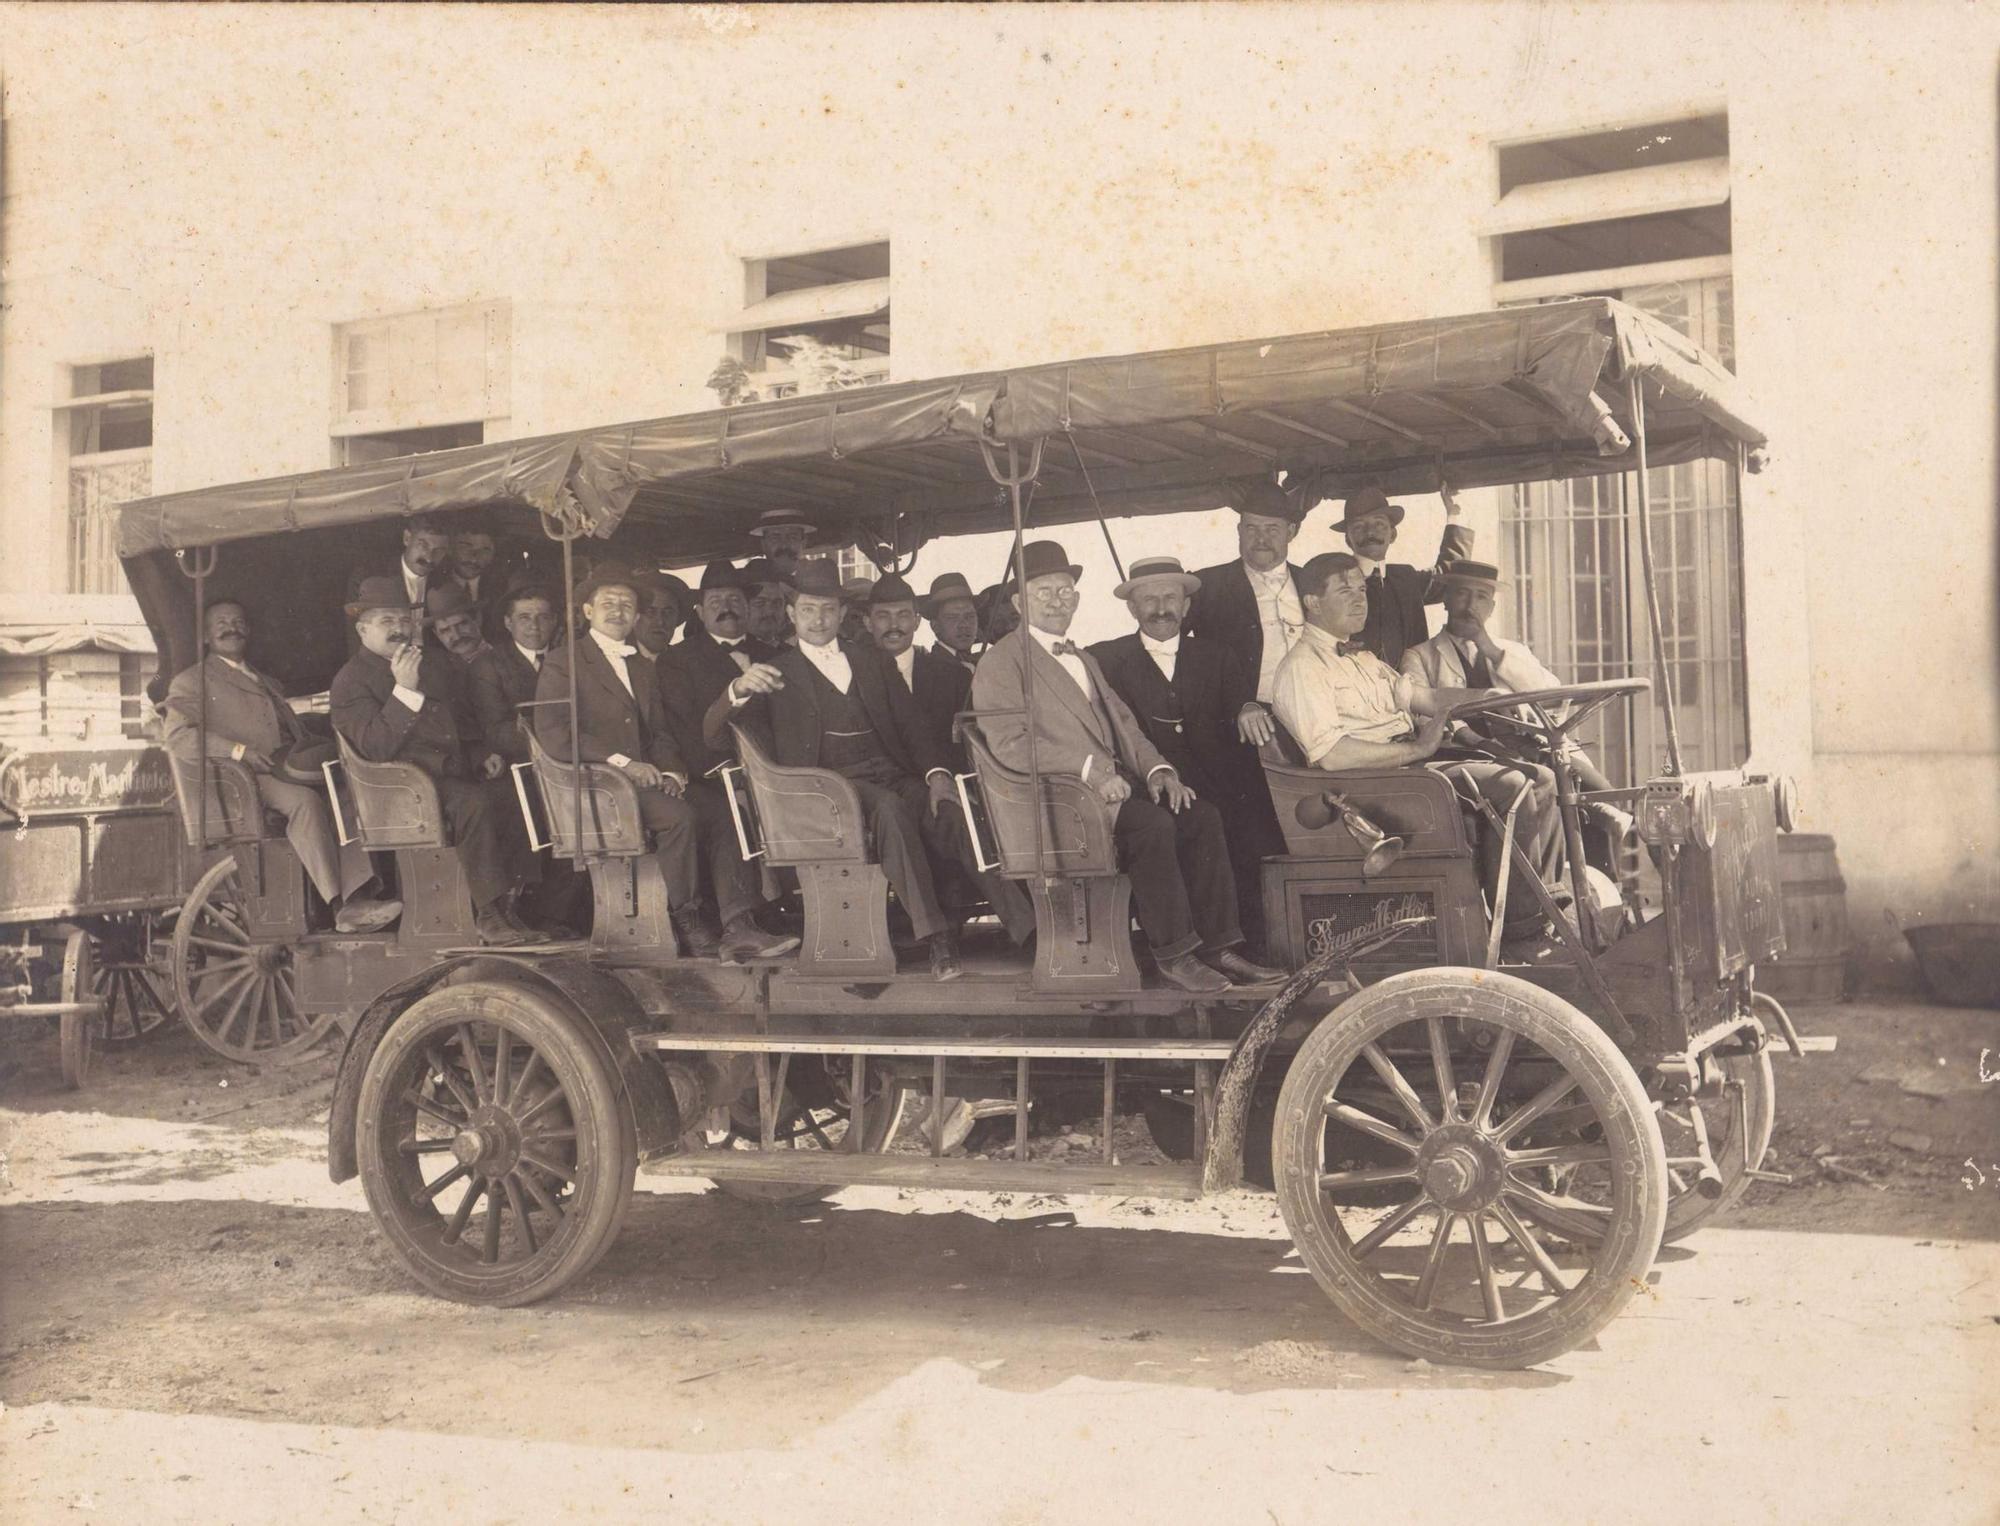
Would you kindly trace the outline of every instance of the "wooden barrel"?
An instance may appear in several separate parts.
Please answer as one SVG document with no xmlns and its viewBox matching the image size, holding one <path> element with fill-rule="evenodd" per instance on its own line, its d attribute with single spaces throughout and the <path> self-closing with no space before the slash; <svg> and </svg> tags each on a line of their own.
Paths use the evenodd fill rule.
<svg viewBox="0 0 2000 1526">
<path fill-rule="evenodd" d="M 1827 835 L 1794 833 L 1778 837 L 1782 918 L 1787 948 L 1777 959 L 1758 966 L 1755 985 L 1788 1005 L 1840 1001 L 1844 995 L 1848 929 L 1844 881 L 1839 870 L 1833 837 Z"/>
</svg>

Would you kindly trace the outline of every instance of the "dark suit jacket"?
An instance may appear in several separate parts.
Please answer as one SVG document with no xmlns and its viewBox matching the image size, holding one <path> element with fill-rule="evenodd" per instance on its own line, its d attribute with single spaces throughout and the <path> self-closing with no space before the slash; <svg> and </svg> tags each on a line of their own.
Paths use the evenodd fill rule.
<svg viewBox="0 0 2000 1526">
<path fill-rule="evenodd" d="M 578 668 L 576 696 L 580 748 L 585 761 L 602 762 L 617 754 L 687 778 L 689 770 L 666 718 L 651 661 L 636 652 L 625 660 L 633 688 L 629 694 L 596 641 L 585 631 L 575 640 Z M 545 656 L 537 684 L 534 726 L 544 751 L 561 761 L 570 761 L 570 661 L 567 643 L 552 648 Z"/>
<path fill-rule="evenodd" d="M 392 692 L 396 684 L 388 661 L 364 649 L 357 650 L 332 681 L 329 710 L 334 728 L 362 758 L 375 762 L 400 761 L 413 763 L 440 777 L 465 777 L 467 736 L 471 728 L 456 660 L 441 648 L 427 647 L 423 653 L 417 687 L 426 699 L 420 710 L 413 712 Z"/>
<path fill-rule="evenodd" d="M 711 746 L 704 736 L 705 716 L 726 687 L 741 671 L 731 655 L 695 619 L 682 639 L 661 653 L 657 662 L 658 682 L 668 721 L 683 756 L 699 777 L 735 758 L 725 731 L 722 747 Z M 755 638 L 745 638 L 740 648 L 755 662 L 770 662 L 777 651 Z"/>
<path fill-rule="evenodd" d="M 729 724 L 743 725 L 779 766 L 819 767 L 823 728 L 816 698 L 813 664 L 797 649 L 788 647 L 766 659 L 783 672 L 786 686 L 775 694 L 755 696 L 741 708 L 732 707 L 726 692 L 720 693 L 707 714 L 705 729 L 710 745 L 719 749 L 730 742 Z M 928 739 L 916 702 L 887 658 L 873 646 L 841 641 L 855 679 L 850 694 L 858 700 L 886 755 L 900 771 L 921 780 L 935 769 L 949 770 L 951 758 Z"/>
<path fill-rule="evenodd" d="M 1430 635 L 1425 606 L 1443 599 L 1439 579 L 1444 565 L 1471 555 L 1475 532 L 1458 522 L 1447 522 L 1435 563 L 1423 569 L 1404 564 L 1385 564 L 1379 593 L 1371 582 L 1368 619 L 1359 636 L 1363 643 L 1393 669 L 1399 668 L 1404 651 L 1425 642 Z"/>
<path fill-rule="evenodd" d="M 465 666 L 465 679 L 471 709 L 478 728 L 480 744 L 489 752 L 498 752 L 510 765 L 527 759 L 530 753 L 520 722 L 532 723 L 533 710 L 520 708 L 535 700 L 539 673 L 509 640 L 505 645 L 490 645 Z"/>
<path fill-rule="evenodd" d="M 1197 795 L 1221 804 L 1241 789 L 1245 749 L 1236 736 L 1230 674 L 1235 665 L 1224 649 L 1199 637 L 1183 635 L 1170 685 L 1135 631 L 1089 648 L 1111 685 L 1136 716 L 1147 737 Z"/>
<path fill-rule="evenodd" d="M 955 768 L 964 769 L 964 749 L 952 739 L 953 719 L 957 712 L 968 708 L 972 680 L 970 671 L 954 658 L 929 650 L 916 649 L 913 658 L 914 699 L 924 733 L 936 751 L 950 758 Z"/>
<path fill-rule="evenodd" d="M 1190 606 L 1185 626 L 1187 633 L 1215 646 L 1232 657 L 1226 670 L 1229 686 L 1226 698 L 1231 716 L 1256 697 L 1256 684 L 1262 661 L 1263 631 L 1255 594 L 1241 558 L 1197 571 L 1201 585 Z M 1296 591 L 1301 568 L 1296 564 L 1287 564 Z"/>
</svg>

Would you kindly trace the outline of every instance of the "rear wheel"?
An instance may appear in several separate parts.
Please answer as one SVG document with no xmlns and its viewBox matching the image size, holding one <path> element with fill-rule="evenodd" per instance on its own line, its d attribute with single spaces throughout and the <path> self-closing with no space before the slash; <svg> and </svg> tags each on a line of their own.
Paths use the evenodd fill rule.
<svg viewBox="0 0 2000 1526">
<path fill-rule="evenodd" d="M 1344 1313 L 1387 1345 L 1431 1360 L 1491 1367 L 1528 1367 L 1573 1349 L 1605 1327 L 1639 1287 L 1659 1247 L 1666 1207 L 1665 1157 L 1657 1122 L 1637 1076 L 1613 1043 L 1575 1007 L 1525 981 L 1489 971 L 1422 970 L 1393 977 L 1344 1002 L 1313 1031 L 1291 1065 L 1281 1091 L 1273 1147 L 1280 1207 L 1306 1266 Z M 1611 1187 L 1601 1240 L 1565 1251 L 1546 1242 L 1528 1222 L 1534 1208 L 1564 1205 L 1539 1179 L 1549 1165 L 1603 1164 Z M 1562 1137 L 1545 1143 L 1547 1119 L 1560 1110 L 1567 1115 Z"/>
<path fill-rule="evenodd" d="M 100 1041 L 106 1049 L 128 1048 L 153 1035 L 170 1022 L 174 1014 L 170 968 L 170 945 L 157 935 L 151 913 L 111 920 L 93 927 L 94 986 L 106 1006 Z"/>
<path fill-rule="evenodd" d="M 419 1000 L 392 1023 L 368 1062 L 358 1100 L 357 1159 L 370 1208 L 397 1255 L 417 1280 L 442 1296 L 469 1303 L 516 1306 L 546 1298 L 589 1270 L 613 1243 L 630 1200 L 638 1160 L 633 1126 L 617 1093 L 615 1074 L 578 1017 L 533 991 L 501 984 L 473 983 L 443 988 Z"/>
<path fill-rule="evenodd" d="M 788 1081 L 778 1100 L 773 1144 L 776 1150 L 824 1151 L 846 1149 L 852 1113 L 852 1081 L 848 1068 L 826 1059 L 816 1073 L 799 1074 L 802 1067 L 815 1063 L 814 1057 L 797 1056 L 788 1068 Z M 877 1071 L 865 1074 L 861 1150 L 877 1154 L 889 1148 L 898 1132 L 906 1094 Z M 745 1200 L 774 1204 L 795 1204 L 824 1200 L 839 1191 L 839 1187 L 754 1181 L 725 1177 L 714 1182 L 723 1193 Z M 709 1148 L 756 1151 L 762 1146 L 757 1093 L 754 1083 L 731 1104 L 728 1131 L 708 1137 Z"/>
<path fill-rule="evenodd" d="M 239 1063 L 283 1065 L 297 1062 L 315 1051 L 338 1026 L 336 1013 L 308 1014 L 299 1001 L 292 943 L 251 936 L 244 909 L 238 868 L 232 856 L 214 864 L 194 887 L 178 918 L 172 941 L 173 990 L 186 1022 L 201 1042 L 215 1052 Z"/>
<path fill-rule="evenodd" d="M 72 1090 L 82 1089 L 89 1075 L 104 1020 L 102 1005 L 98 1004 L 85 1011 L 65 1012 L 59 1020 L 61 1074 L 65 1085 Z M 59 989 L 59 1000 L 66 1004 L 101 1003 L 92 938 L 86 932 L 72 932 L 67 939 Z"/>
</svg>

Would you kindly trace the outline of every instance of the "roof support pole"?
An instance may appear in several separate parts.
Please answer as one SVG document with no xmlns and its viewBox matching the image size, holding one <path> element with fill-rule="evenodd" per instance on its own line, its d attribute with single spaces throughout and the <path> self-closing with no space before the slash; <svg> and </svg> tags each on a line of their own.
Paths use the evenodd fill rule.
<svg viewBox="0 0 2000 1526">
<path fill-rule="evenodd" d="M 1006 446 L 1007 466 L 1002 473 L 989 442 L 982 438 L 980 444 L 985 467 L 994 481 L 1008 489 L 1013 531 L 1012 561 L 1015 596 L 1022 600 L 1021 621 L 1026 624 L 1024 537 L 1025 517 L 1022 489 L 1036 480 L 1041 465 L 1044 441 L 1036 439 L 1026 470 L 1022 470 L 1018 445 L 1010 441 Z M 1044 803 L 1040 783 L 1035 729 L 1034 668 L 1030 638 L 1023 637 L 1023 704 L 1025 711 L 1030 795 L 1035 804 L 1033 815 L 1036 868 L 1045 882 L 1055 877 L 1045 855 Z"/>
<path fill-rule="evenodd" d="M 587 787 L 587 772 L 580 755 L 580 722 L 576 695 L 578 674 L 576 644 L 577 640 L 573 554 L 573 542 L 580 529 L 580 520 L 570 511 L 571 503 L 560 501 L 554 513 L 544 512 L 540 518 L 544 535 L 559 542 L 562 553 L 564 622 L 569 679 L 568 709 L 570 750 L 569 757 L 575 778 L 572 850 L 572 863 L 580 873 L 586 869 L 583 832 L 583 802 Z M 551 530 L 552 521 L 559 528 Z"/>
<path fill-rule="evenodd" d="M 1684 773 L 1677 726 L 1675 691 L 1665 649 L 1662 620 L 1653 557 L 1645 405 L 1642 376 L 1634 374 L 1629 384 L 1637 457 L 1637 521 L 1652 648 L 1658 676 L 1657 692 L 1662 702 L 1671 777 Z"/>
<path fill-rule="evenodd" d="M 215 570 L 219 553 L 215 546 L 178 550 L 175 558 L 182 573 L 193 580 L 195 600 L 194 633 L 195 664 L 199 676 L 197 726 L 198 854 L 207 848 L 208 786 L 207 763 L 207 675 L 205 665 L 205 641 L 206 578 Z"/>
</svg>

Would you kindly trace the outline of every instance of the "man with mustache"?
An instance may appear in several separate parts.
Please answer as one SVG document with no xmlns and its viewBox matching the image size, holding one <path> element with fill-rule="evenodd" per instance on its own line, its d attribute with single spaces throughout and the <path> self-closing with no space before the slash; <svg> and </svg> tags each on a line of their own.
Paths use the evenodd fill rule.
<svg viewBox="0 0 2000 1526">
<path fill-rule="evenodd" d="M 502 781 L 477 779 L 461 722 L 462 688 L 447 651 L 421 645 L 418 613 L 405 603 L 407 584 L 394 576 L 366 578 L 347 609 L 361 646 L 334 678 L 329 696 L 333 727 L 359 756 L 373 762 L 405 761 L 421 768 L 434 780 L 449 835 L 465 877 L 475 912 L 475 930 L 482 943 L 501 946 L 545 942 L 547 936 L 517 920 L 512 907 L 519 887 L 503 832 L 500 813 L 512 809 L 511 795 Z"/>
<path fill-rule="evenodd" d="M 792 575 L 792 617 L 800 643 L 750 667 L 729 684 L 707 712 L 705 731 L 711 747 L 726 746 L 732 721 L 750 731 L 779 766 L 825 768 L 841 774 L 854 787 L 878 861 L 920 940 L 928 942 L 932 978 L 949 982 L 962 974 L 953 927 L 938 901 L 930 854 L 950 855 L 949 827 L 960 819 L 948 761 L 926 738 L 913 701 L 890 662 L 870 643 L 845 640 L 840 633 L 847 605 L 833 564 L 817 559 L 800 563 Z"/>
<path fill-rule="evenodd" d="M 735 760 L 732 747 L 711 744 L 704 734 L 705 715 L 731 681 L 756 663 L 772 661 L 778 650 L 749 635 L 745 574 L 727 561 L 715 561 L 704 569 L 697 594 L 696 617 L 681 640 L 663 652 L 657 665 L 659 690 L 673 735 L 690 772 L 685 797 L 696 812 L 701 854 L 715 902 L 718 923 L 727 933 L 720 951 L 725 958 L 755 958 L 767 935 L 757 929 L 753 915 L 765 906 L 761 872 L 743 859 L 724 787 L 715 770 Z"/>
<path fill-rule="evenodd" d="M 394 923 L 401 914 L 402 902 L 369 894 L 378 887 L 365 854 L 357 845 L 338 846 L 324 789 L 307 755 L 313 744 L 277 685 L 246 661 L 252 629 L 243 605 L 228 598 L 209 605 L 205 614 L 205 658 L 174 677 L 165 702 L 164 744 L 183 763 L 199 760 L 205 731 L 206 757 L 231 759 L 251 769 L 262 804 L 284 817 L 286 835 L 320 897 L 334 913 L 335 930 L 347 933 L 374 931 Z M 330 757 L 330 744 L 316 744 Z"/>
<path fill-rule="evenodd" d="M 689 590 L 677 576 L 651 571 L 637 571 L 632 574 L 644 607 L 632 638 L 643 654 L 656 663 L 667 650 L 687 618 L 689 603 Z"/>
<path fill-rule="evenodd" d="M 1470 557 L 1475 533 L 1460 522 L 1460 508 L 1449 487 L 1439 487 L 1448 516 L 1435 564 L 1425 568 L 1385 562 L 1406 511 L 1399 505 L 1390 503 L 1379 487 L 1362 488 L 1346 500 L 1344 518 L 1332 527 L 1343 534 L 1366 579 L 1368 613 L 1358 639 L 1393 670 L 1400 667 L 1405 652 L 1430 638 L 1426 607 L 1443 599 L 1442 573 L 1449 564 Z"/>
<path fill-rule="evenodd" d="M 399 583 L 411 609 L 422 611 L 429 588 L 449 579 L 451 568 L 449 537 L 441 521 L 428 516 L 416 516 L 405 522 L 402 532 L 402 555 L 394 568 L 357 575 L 351 584 L 350 598 L 357 597 L 364 577 L 391 578 Z"/>
<path fill-rule="evenodd" d="M 952 735 L 956 713 L 969 707 L 971 675 L 953 659 L 914 647 L 919 620 L 914 592 L 900 576 L 890 574 L 875 582 L 868 599 L 867 622 L 875 647 L 885 656 L 914 703 L 923 737 L 935 755 L 949 759 L 953 768 L 963 771 L 970 766 L 963 747 Z M 1022 886 L 991 871 L 979 871 L 962 809 L 955 799 L 937 814 L 936 831 L 925 834 L 936 853 L 932 865 L 941 882 L 960 877 L 969 878 L 1005 927 L 1016 947 L 1023 946 L 1035 931 L 1034 909 Z"/>
<path fill-rule="evenodd" d="M 1281 977 L 1246 958 L 1221 815 L 1213 803 L 1199 799 L 1155 747 L 1094 658 L 1066 638 L 1078 608 L 1076 583 L 1082 572 L 1055 541 L 1040 541 L 1023 547 L 1023 591 L 1014 597 L 1024 623 L 988 649 L 974 678 L 973 698 L 987 743 L 1005 766 L 1025 773 L 1030 761 L 1029 731 L 1033 728 L 1035 762 L 1042 771 L 1078 775 L 1110 808 L 1118 866 L 1130 879 L 1133 904 L 1162 978 L 1190 994 L 1209 995 Z M 1028 666 L 1032 661 L 1034 705 L 1027 713 Z"/>
<path fill-rule="evenodd" d="M 799 511 L 792 509 L 775 509 L 762 512 L 749 533 L 759 544 L 759 555 L 774 567 L 779 581 L 787 581 L 806 551 L 810 538 L 817 529 Z"/>
<path fill-rule="evenodd" d="M 1137 717 L 1147 737 L 1198 798 L 1213 802 L 1224 816 L 1241 925 L 1251 946 L 1260 946 L 1264 934 L 1261 883 L 1261 859 L 1284 852 L 1283 839 L 1255 756 L 1238 738 L 1234 700 L 1241 686 L 1238 654 L 1181 630 L 1189 604 L 1201 585 L 1172 555 L 1137 558 L 1113 593 L 1127 603 L 1138 629 L 1088 648 L 1117 693 Z"/>
<path fill-rule="evenodd" d="M 1438 754 L 1447 730 L 1446 712 L 1454 705 L 1491 694 L 1494 690 L 1427 685 L 1395 672 L 1358 639 L 1368 617 L 1367 576 L 1355 556 L 1336 552 L 1313 557 L 1302 571 L 1300 585 L 1308 624 L 1303 638 L 1281 666 L 1275 689 L 1274 709 L 1311 766 L 1333 773 L 1420 765 Z M 1467 759 L 1441 765 L 1463 794 L 1477 794 L 1503 818 L 1521 795 L 1516 837 L 1548 887 L 1557 887 L 1560 862 L 1560 827 L 1551 772 L 1540 765 Z M 1546 927 L 1537 898 L 1524 892 L 1508 895 L 1502 937 L 1515 942 L 1536 938 Z M 1482 821 L 1477 831 L 1482 880 L 1490 897 L 1497 896 L 1501 862 L 1499 838 Z"/>
<path fill-rule="evenodd" d="M 749 561 L 742 570 L 746 593 L 748 634 L 773 648 L 787 645 L 793 638 L 788 609 L 784 578 L 775 563 L 764 557 Z"/>
</svg>

